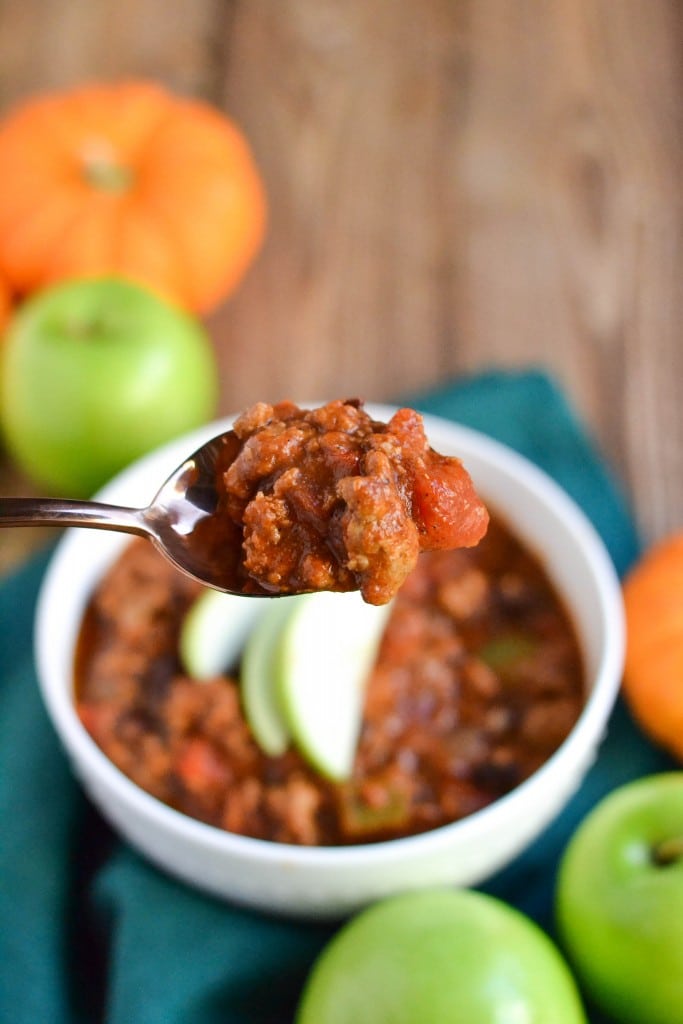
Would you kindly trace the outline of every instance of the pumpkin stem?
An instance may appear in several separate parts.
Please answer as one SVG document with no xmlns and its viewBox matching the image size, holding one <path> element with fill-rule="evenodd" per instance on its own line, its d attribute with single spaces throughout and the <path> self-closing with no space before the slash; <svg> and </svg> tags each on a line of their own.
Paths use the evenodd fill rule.
<svg viewBox="0 0 683 1024">
<path fill-rule="evenodd" d="M 97 189 L 110 192 L 122 192 L 128 190 L 133 182 L 133 172 L 118 160 L 113 148 L 106 143 L 94 139 L 85 149 L 82 155 L 82 164 L 84 176 L 87 182 Z"/>
</svg>

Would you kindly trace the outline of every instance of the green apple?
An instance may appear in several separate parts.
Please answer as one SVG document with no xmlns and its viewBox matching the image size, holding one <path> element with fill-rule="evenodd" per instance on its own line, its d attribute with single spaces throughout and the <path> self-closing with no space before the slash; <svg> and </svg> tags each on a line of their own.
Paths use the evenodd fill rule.
<svg viewBox="0 0 683 1024">
<path fill-rule="evenodd" d="M 501 901 L 471 890 L 430 890 L 389 898 L 358 914 L 333 937 L 314 964 L 302 994 L 295 1024 L 585 1024 L 586 1020 L 577 989 L 567 965 L 549 937 L 528 918 Z"/>
<path fill-rule="evenodd" d="M 214 355 L 207 334 L 197 320 L 141 286 L 115 278 L 73 280 L 35 294 L 19 310 L 10 324 L 2 350 L 0 418 L 7 448 L 21 468 L 41 486 L 55 492 L 77 496 L 88 496 L 128 463 L 158 445 L 205 422 L 214 412 L 217 395 L 217 376 Z"/>
<path fill-rule="evenodd" d="M 179 638 L 179 652 L 182 664 L 188 675 L 200 680 L 210 679 L 235 669 L 240 659 L 244 645 L 257 622 L 264 612 L 263 603 L 255 599 L 221 592 L 213 589 L 205 589 L 193 602 L 183 620 Z"/>
<path fill-rule="evenodd" d="M 275 656 L 275 669 L 282 710 L 294 742 L 303 755 L 322 775 L 337 781 L 347 778 L 352 770 L 362 718 L 365 688 L 392 605 L 373 606 L 366 603 L 358 591 L 344 593 L 324 592 L 301 595 L 284 625 Z"/>
<path fill-rule="evenodd" d="M 579 826 L 563 855 L 558 878 L 556 906 L 559 933 L 581 984 L 598 1005 L 622 1024 L 680 1024 L 683 1020 L 683 771 L 652 775 L 620 787 L 602 800 Z"/>
<path fill-rule="evenodd" d="M 260 605 L 267 604 L 265 611 L 259 618 L 246 641 L 241 662 L 240 685 L 243 711 L 253 735 L 262 750 L 269 756 L 278 757 L 287 750 L 290 742 L 290 731 L 282 710 L 276 683 L 276 662 L 284 628 L 299 597 L 283 597 L 267 602 L 253 601 Z"/>
</svg>

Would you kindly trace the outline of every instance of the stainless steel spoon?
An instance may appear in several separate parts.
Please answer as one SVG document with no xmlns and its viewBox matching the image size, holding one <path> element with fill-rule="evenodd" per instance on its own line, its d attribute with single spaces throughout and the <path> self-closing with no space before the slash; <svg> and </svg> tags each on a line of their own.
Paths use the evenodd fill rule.
<svg viewBox="0 0 683 1024">
<path fill-rule="evenodd" d="M 0 498 L 0 526 L 34 526 L 83 527 L 123 532 L 147 537 L 163 555 L 182 571 L 203 583 L 226 592 L 273 597 L 278 595 L 262 589 L 241 570 L 241 530 L 222 510 L 217 480 L 237 454 L 238 442 L 231 430 L 208 441 L 172 473 L 146 508 L 132 508 L 90 501 L 52 498 Z"/>
</svg>

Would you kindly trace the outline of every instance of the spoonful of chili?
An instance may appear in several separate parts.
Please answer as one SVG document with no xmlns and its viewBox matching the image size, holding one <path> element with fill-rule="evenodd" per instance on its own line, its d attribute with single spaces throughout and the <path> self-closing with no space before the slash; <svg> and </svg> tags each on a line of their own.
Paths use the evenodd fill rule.
<svg viewBox="0 0 683 1024">
<path fill-rule="evenodd" d="M 435 453 L 428 445 L 421 416 L 409 409 L 399 409 L 387 424 L 371 419 L 358 400 L 337 400 L 309 411 L 285 401 L 273 406 L 258 402 L 235 420 L 232 429 L 209 440 L 172 473 L 146 508 L 132 508 L 92 501 L 51 498 L 8 498 L 0 500 L 0 526 L 42 525 L 88 527 L 146 536 L 179 570 L 220 591 L 257 596 L 274 596 L 322 590 L 360 590 L 368 603 L 383 604 L 390 600 L 414 565 L 420 550 L 476 545 L 486 531 L 489 516 L 460 460 Z"/>
</svg>

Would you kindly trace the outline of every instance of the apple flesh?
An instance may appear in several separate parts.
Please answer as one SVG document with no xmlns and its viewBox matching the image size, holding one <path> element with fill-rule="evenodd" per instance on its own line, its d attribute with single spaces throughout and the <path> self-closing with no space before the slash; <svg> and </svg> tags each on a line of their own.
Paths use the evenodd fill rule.
<svg viewBox="0 0 683 1024">
<path fill-rule="evenodd" d="M 269 602 L 250 633 L 244 648 L 241 665 L 240 686 L 242 705 L 247 722 L 257 743 L 268 756 L 276 757 L 285 753 L 290 743 L 291 735 L 283 714 L 277 690 L 276 671 L 276 657 L 283 629 L 292 612 L 292 606 L 300 599 L 296 596 L 279 598 Z M 264 604 L 253 599 L 247 599 L 253 604 Z"/>
<path fill-rule="evenodd" d="M 292 610 L 284 625 L 275 655 L 276 687 L 287 728 L 302 755 L 322 775 L 334 781 L 341 781 L 349 777 L 352 771 L 362 721 L 366 682 L 376 657 L 392 603 L 376 606 L 366 603 L 358 591 L 340 593 L 326 592 L 301 595 L 292 606 Z"/>
<path fill-rule="evenodd" d="M 362 721 L 365 684 L 375 659 L 392 603 L 379 606 L 368 605 L 358 592 L 304 594 L 265 601 L 206 591 L 193 603 L 182 624 L 178 650 L 186 672 L 197 679 L 207 679 L 230 671 L 240 661 L 240 689 L 243 712 L 254 738 L 266 755 L 278 758 L 293 742 L 305 760 L 323 776 L 340 781 L 351 775 Z"/>
<path fill-rule="evenodd" d="M 304 988 L 295 1024 L 460 1024 L 534 1024 L 587 1024 L 576 985 L 564 960 L 548 936 L 520 912 L 494 898 L 469 890 L 429 890 L 390 898 L 359 914 L 336 934 L 315 963 Z"/>
<path fill-rule="evenodd" d="M 10 324 L 2 349 L 0 416 L 7 448 L 20 467 L 38 483 L 53 492 L 81 497 L 90 495 L 128 463 L 166 441 L 204 423 L 214 411 L 217 394 L 217 373 L 210 341 L 198 321 L 141 286 L 115 278 L 73 280 L 36 294 L 21 307 Z"/>
<path fill-rule="evenodd" d="M 183 620 L 179 640 L 179 652 L 181 661 L 186 672 L 195 679 L 207 680 L 221 675 L 236 667 L 242 650 L 263 612 L 260 602 L 234 594 L 225 593 L 212 589 L 205 589 L 193 602 Z"/>
<path fill-rule="evenodd" d="M 683 1020 L 683 772 L 670 772 L 650 776 L 625 785 L 605 797 L 579 826 L 563 855 L 558 878 L 556 907 L 559 934 L 581 984 L 597 1005 L 623 1024 L 680 1024 Z"/>
</svg>

